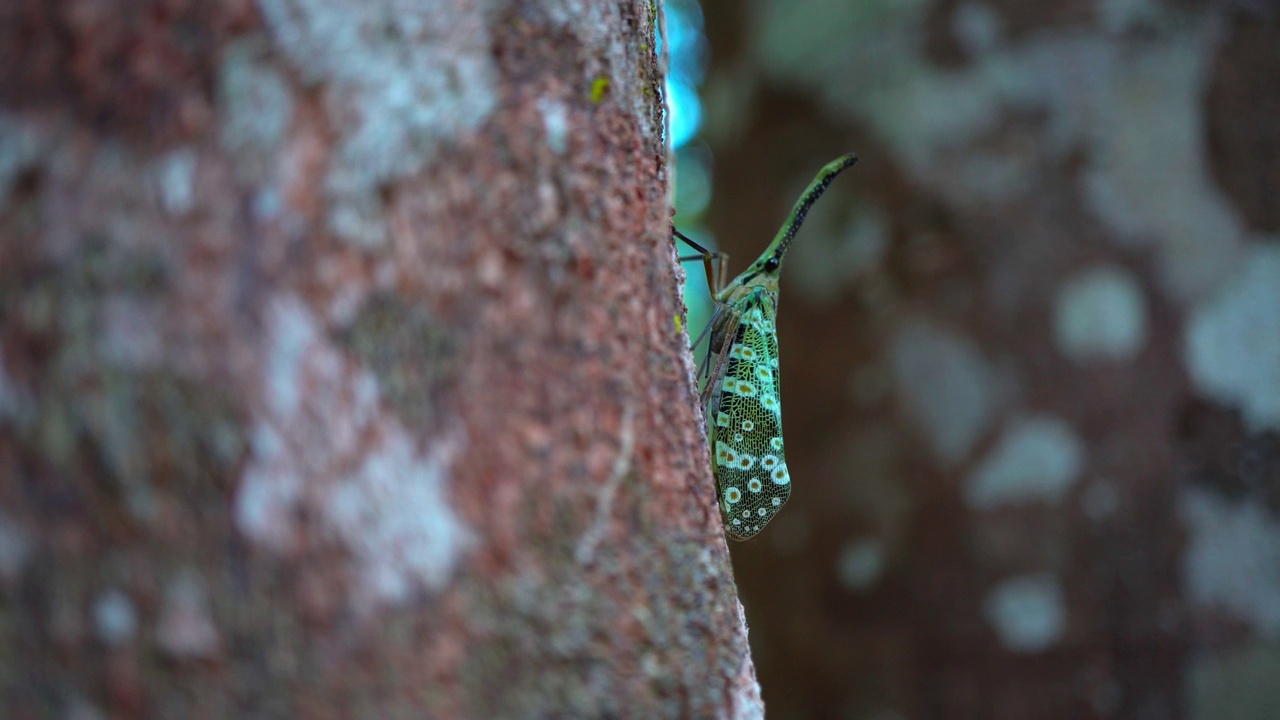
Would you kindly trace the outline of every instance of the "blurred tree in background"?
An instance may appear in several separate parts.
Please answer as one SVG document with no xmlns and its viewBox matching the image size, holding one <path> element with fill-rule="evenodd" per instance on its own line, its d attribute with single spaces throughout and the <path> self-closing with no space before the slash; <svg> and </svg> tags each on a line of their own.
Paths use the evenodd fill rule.
<svg viewBox="0 0 1280 720">
<path fill-rule="evenodd" d="M 787 448 L 796 490 L 787 508 L 757 540 L 732 548 L 764 697 L 771 718 L 986 718 L 1274 719 L 1280 716 L 1280 125 L 1280 8 L 1263 0 L 1037 2 L 928 0 L 706 0 L 701 5 L 711 54 L 701 88 L 701 147 L 713 167 L 705 223 L 739 269 L 760 251 L 815 168 L 848 150 L 864 160 L 832 187 L 800 235 L 784 270 L 779 330 Z"/>
</svg>

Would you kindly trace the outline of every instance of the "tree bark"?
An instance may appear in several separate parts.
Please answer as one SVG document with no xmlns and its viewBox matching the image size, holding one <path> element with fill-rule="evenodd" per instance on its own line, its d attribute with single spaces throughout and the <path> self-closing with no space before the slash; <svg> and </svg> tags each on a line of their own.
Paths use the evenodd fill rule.
<svg viewBox="0 0 1280 720">
<path fill-rule="evenodd" d="M 211 2 L 12 2 L 0 11 L 0 678 L 4 717 L 149 718 L 206 717 L 412 718 L 757 716 L 761 709 L 710 476 L 670 234 L 661 68 L 654 46 L 658 7 L 648 3 L 249 0 Z"/>
</svg>

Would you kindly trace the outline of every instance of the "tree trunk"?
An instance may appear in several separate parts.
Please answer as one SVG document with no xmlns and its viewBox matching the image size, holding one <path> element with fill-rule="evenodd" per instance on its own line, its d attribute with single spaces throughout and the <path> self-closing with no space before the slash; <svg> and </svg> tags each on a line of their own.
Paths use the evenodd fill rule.
<svg viewBox="0 0 1280 720">
<path fill-rule="evenodd" d="M 656 7 L 649 3 L 492 3 L 390 0 L 228 0 L 221 2 L 10 2 L 0 12 L 0 665 L 4 717 L 147 718 L 216 717 L 409 718 L 753 716 L 761 709 L 708 468 L 670 232 Z"/>
</svg>

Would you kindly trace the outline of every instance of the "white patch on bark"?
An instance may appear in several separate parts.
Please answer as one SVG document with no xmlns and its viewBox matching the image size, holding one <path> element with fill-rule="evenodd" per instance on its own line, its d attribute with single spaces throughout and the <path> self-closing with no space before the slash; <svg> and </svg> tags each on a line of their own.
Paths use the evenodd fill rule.
<svg viewBox="0 0 1280 720">
<path fill-rule="evenodd" d="M 1054 340 L 1059 350 L 1073 361 L 1084 364 L 1100 361 L 1132 360 L 1144 347 L 1148 337 L 1146 301 L 1141 286 L 1133 275 L 1120 266 L 1108 265 L 1093 268 L 1070 278 L 1058 292 L 1054 308 Z"/>
<path fill-rule="evenodd" d="M 220 646 L 219 634 L 211 616 L 207 594 L 203 579 L 193 570 L 185 570 L 170 581 L 166 587 L 156 634 L 157 643 L 165 653 L 177 659 L 193 659 L 206 658 L 216 654 Z"/>
<path fill-rule="evenodd" d="M 557 155 L 563 155 L 568 148 L 568 141 L 570 128 L 567 107 L 562 103 L 549 98 L 539 98 L 538 107 L 542 117 L 548 145 Z"/>
<path fill-rule="evenodd" d="M 1057 577 L 1049 573 L 1039 573 L 1010 579 L 995 587 L 986 598 L 983 611 L 1007 649 L 1021 653 L 1036 653 L 1046 650 L 1060 640 L 1066 628 L 1066 605 L 1060 582 Z"/>
<path fill-rule="evenodd" d="M 0 112 L 0 207 L 6 203 L 13 184 L 22 173 L 39 162 L 47 142 L 44 133 L 36 126 L 23 120 L 19 116 Z"/>
<path fill-rule="evenodd" d="M 1254 502 L 1231 502 L 1204 491 L 1192 490 L 1184 493 L 1180 502 L 1180 510 L 1188 529 L 1187 549 L 1183 559 L 1183 581 L 1188 598 L 1197 606 L 1224 608 L 1235 616 L 1250 622 L 1261 632 L 1270 637 L 1280 636 L 1280 522 L 1270 516 L 1261 504 Z"/>
<path fill-rule="evenodd" d="M 465 444 L 461 431 L 436 444 L 425 458 L 416 452 L 407 433 L 393 433 L 366 455 L 360 468 L 336 484 L 321 506 L 326 518 L 357 557 L 364 582 L 361 592 L 387 602 L 403 602 L 419 589 L 436 590 L 446 585 L 461 554 L 473 544 L 473 536 L 450 507 L 445 489 L 452 460 Z"/>
<path fill-rule="evenodd" d="M 138 624 L 137 612 L 134 604 L 127 594 L 117 588 L 109 588 L 95 599 L 92 611 L 96 636 L 107 645 L 118 646 L 131 642 L 136 635 Z"/>
<path fill-rule="evenodd" d="M 994 372 L 971 339 L 922 321 L 906 323 L 893 340 L 890 357 L 895 384 L 909 414 L 923 431 L 938 458 L 947 466 L 964 458 L 987 429 L 993 419 L 998 387 Z"/>
<path fill-rule="evenodd" d="M 195 176 L 197 168 L 197 156 L 190 148 L 182 148 L 167 153 L 158 160 L 154 169 L 155 180 L 160 194 L 161 204 L 165 212 L 172 216 L 179 217 L 184 216 L 192 210 L 195 204 Z"/>
<path fill-rule="evenodd" d="M 309 538 L 327 539 L 337 535 L 350 550 L 361 581 L 353 591 L 358 605 L 368 608 L 368 601 L 401 602 L 417 590 L 438 590 L 448 581 L 458 560 L 473 543 L 474 535 L 450 506 L 447 495 L 451 462 L 466 442 L 461 430 L 452 431 L 423 452 L 395 417 L 380 411 L 376 378 L 341 354 L 324 336 L 315 316 L 295 298 L 276 299 L 267 315 L 267 336 L 271 339 L 263 365 L 263 403 L 255 422 L 251 444 L 253 457 L 246 468 L 234 503 L 237 526 L 247 537 L 284 553 Z M 314 518 L 309 524 L 299 521 L 302 516 Z"/>
<path fill-rule="evenodd" d="M 847 541 L 842 547 L 836 563 L 836 576 L 842 587 L 855 592 L 864 592 L 872 588 L 883 574 L 886 564 L 886 552 L 883 542 L 877 537 L 864 537 Z"/>
<path fill-rule="evenodd" d="M 495 91 L 497 73 L 493 61 L 485 7 L 482 3 L 453 4 L 442 0 L 369 0 L 361 3 L 342 0 L 259 0 L 258 5 L 278 46 L 306 81 L 322 85 L 331 124 L 340 134 L 325 178 L 330 200 L 329 227 L 337 236 L 359 244 L 372 245 L 386 242 L 387 232 L 379 190 L 384 184 L 425 170 L 442 143 L 479 129 L 497 106 Z"/>
<path fill-rule="evenodd" d="M 278 172 L 278 154 L 286 143 L 294 111 L 294 100 L 289 82 L 265 57 L 265 43 L 260 39 L 235 42 L 225 52 L 218 79 L 220 123 L 219 134 L 221 146 L 234 158 L 236 175 L 250 183 L 260 183 Z M 263 191 L 268 194 L 255 202 L 255 212 L 260 216 L 272 216 L 278 201 L 270 196 L 270 191 Z"/>
<path fill-rule="evenodd" d="M 970 475 L 964 489 L 965 500 L 973 509 L 988 510 L 1002 505 L 1030 502 L 1059 502 L 1075 483 L 1083 468 L 1085 460 L 1085 448 L 1070 425 L 1062 419 L 1051 416 L 1032 416 L 1011 423 L 998 444 Z"/>
<path fill-rule="evenodd" d="M 1258 244 L 1251 247 L 1242 271 L 1216 295 L 1197 307 L 1190 318 L 1185 350 L 1186 362 L 1192 381 L 1203 394 L 1241 409 L 1247 424 L 1253 431 L 1280 430 L 1280 248 L 1273 244 Z"/>
<path fill-rule="evenodd" d="M 31 542 L 25 530 L 18 524 L 4 514 L 0 512 L 0 579 L 7 581 L 12 581 L 17 579 L 27 562 L 31 553 Z"/>
</svg>

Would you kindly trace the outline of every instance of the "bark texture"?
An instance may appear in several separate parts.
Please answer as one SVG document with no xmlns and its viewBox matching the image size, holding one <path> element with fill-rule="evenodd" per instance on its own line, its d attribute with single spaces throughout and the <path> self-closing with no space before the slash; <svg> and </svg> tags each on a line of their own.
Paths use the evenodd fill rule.
<svg viewBox="0 0 1280 720">
<path fill-rule="evenodd" d="M 778 329 L 792 500 L 757 542 L 733 548 L 769 716 L 877 720 L 1071 718 L 1260 720 L 1280 715 L 1280 298 L 1280 8 L 1274 2 L 920 1 L 813 2 L 705 0 L 712 60 L 703 90 L 706 137 L 716 160 L 709 226 L 740 267 L 758 252 L 816 167 L 850 149 L 863 161 L 833 185 L 797 239 L 783 273 Z"/>
<path fill-rule="evenodd" d="M 12 718 L 306 717 L 311 718 L 698 717 L 759 715 L 760 706 L 708 470 L 669 229 L 661 73 L 654 46 L 657 7 L 651 3 L 280 0 L 66 2 L 5 2 L 0 20 L 0 714 Z"/>
</svg>

